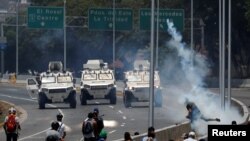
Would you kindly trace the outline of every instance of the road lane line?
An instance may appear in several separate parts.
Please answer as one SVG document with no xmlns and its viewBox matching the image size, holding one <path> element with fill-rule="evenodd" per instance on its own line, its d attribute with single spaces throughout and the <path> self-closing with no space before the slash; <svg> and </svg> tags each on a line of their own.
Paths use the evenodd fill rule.
<svg viewBox="0 0 250 141">
<path fill-rule="evenodd" d="M 37 100 L 30 99 L 26 98 L 17 97 L 8 95 L 6 94 L 0 93 L 0 96 L 4 97 L 8 97 L 9 98 L 23 100 L 27 101 L 36 102 L 37 104 Z M 46 131 L 47 130 L 49 129 L 47 129 L 42 131 L 41 131 L 32 135 L 27 136 L 21 139 L 24 139 L 29 138 L 42 133 Z M 68 132 L 72 131 L 70 127 L 65 124 L 65 129 L 66 127 L 67 131 L 70 131 Z M 62 110 L 58 108 L 57 110 L 65 117 L 65 115 Z M 57 108 L 57 106 L 52 104 L 48 104 L 50 107 Z M 21 140 L 20 138 L 19 140 Z"/>
<path fill-rule="evenodd" d="M 17 140 L 21 141 L 27 139 L 40 134 L 45 132 L 51 128 L 48 128 L 48 129 L 41 131 L 31 135 L 24 137 L 20 139 Z"/>
<path fill-rule="evenodd" d="M 0 93 L 0 96 L 4 97 L 8 97 L 9 98 L 22 100 L 34 102 L 38 102 L 35 100 L 24 98 L 12 96 L 6 94 Z"/>
</svg>

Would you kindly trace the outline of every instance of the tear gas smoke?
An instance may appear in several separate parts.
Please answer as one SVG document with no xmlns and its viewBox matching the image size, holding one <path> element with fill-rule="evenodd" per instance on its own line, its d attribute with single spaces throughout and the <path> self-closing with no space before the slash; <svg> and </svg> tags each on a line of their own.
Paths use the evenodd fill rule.
<svg viewBox="0 0 250 141">
<path fill-rule="evenodd" d="M 207 131 L 207 124 L 231 124 L 232 119 L 237 121 L 241 123 L 242 119 L 236 107 L 233 107 L 224 111 L 220 107 L 220 96 L 205 88 L 205 84 L 203 80 L 209 71 L 208 62 L 206 61 L 206 57 L 200 54 L 189 48 L 186 44 L 182 42 L 182 37 L 180 33 L 176 31 L 173 22 L 167 20 L 168 28 L 168 32 L 171 36 L 171 39 L 167 42 L 166 46 L 174 52 L 166 58 L 164 68 L 164 78 L 168 80 L 169 85 L 167 85 L 166 91 L 166 95 L 163 100 L 166 101 L 168 115 L 173 115 L 171 119 L 167 119 L 173 121 L 177 123 L 185 119 L 187 112 L 185 103 L 186 99 L 195 103 L 201 111 L 203 115 L 209 118 L 220 118 L 222 122 L 206 122 L 202 120 L 198 121 L 193 124 L 194 129 L 200 134 L 204 135 Z"/>
</svg>

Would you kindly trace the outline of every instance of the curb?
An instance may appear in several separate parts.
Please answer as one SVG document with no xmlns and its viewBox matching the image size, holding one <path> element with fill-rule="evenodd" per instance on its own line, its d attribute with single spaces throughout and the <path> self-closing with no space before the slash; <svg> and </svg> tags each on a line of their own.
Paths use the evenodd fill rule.
<svg viewBox="0 0 250 141">
<path fill-rule="evenodd" d="M 10 105 L 16 109 L 17 109 L 17 112 L 18 110 L 21 114 L 19 116 L 19 120 L 20 124 L 26 120 L 27 118 L 27 113 L 22 107 L 18 106 L 15 105 L 15 104 L 2 100 L 0 100 L 0 102 L 9 104 Z M 0 127 L 1 126 L 5 123 L 0 123 Z M 0 131 L 1 131 L 4 129 L 2 128 Z"/>
</svg>

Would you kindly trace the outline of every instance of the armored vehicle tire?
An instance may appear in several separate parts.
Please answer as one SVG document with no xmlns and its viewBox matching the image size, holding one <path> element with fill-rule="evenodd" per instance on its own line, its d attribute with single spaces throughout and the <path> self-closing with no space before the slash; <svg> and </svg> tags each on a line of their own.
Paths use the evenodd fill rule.
<svg viewBox="0 0 250 141">
<path fill-rule="evenodd" d="M 76 92 L 74 91 L 73 90 L 70 94 L 69 100 L 70 106 L 70 108 L 76 108 Z"/>
<path fill-rule="evenodd" d="M 44 93 L 39 93 L 38 101 L 39 107 L 39 109 L 45 109 L 46 98 Z"/>
<path fill-rule="evenodd" d="M 125 91 L 123 98 L 123 100 L 125 108 L 131 107 L 131 94 L 132 96 L 131 92 L 127 91 Z"/>
<path fill-rule="evenodd" d="M 112 88 L 110 91 L 109 95 L 110 97 L 110 104 L 116 104 L 116 88 Z"/>
<path fill-rule="evenodd" d="M 154 100 L 155 106 L 156 107 L 162 107 L 162 99 L 163 99 L 161 90 L 157 90 L 155 94 Z"/>
<path fill-rule="evenodd" d="M 85 90 L 81 90 L 80 101 L 81 101 L 81 105 L 87 105 L 87 95 L 86 97 L 87 93 Z"/>
</svg>

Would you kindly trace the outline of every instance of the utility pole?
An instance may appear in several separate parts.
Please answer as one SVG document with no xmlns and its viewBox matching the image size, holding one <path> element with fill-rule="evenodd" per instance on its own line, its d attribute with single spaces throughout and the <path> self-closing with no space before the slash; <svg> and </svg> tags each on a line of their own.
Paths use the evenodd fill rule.
<svg viewBox="0 0 250 141">
<path fill-rule="evenodd" d="M 4 49 L 2 46 L 1 53 L 1 76 L 0 77 L 3 77 L 4 71 Z M 3 29 L 3 23 L 1 23 L 1 39 L 4 39 L 4 35 L 3 32 L 4 34 Z M 5 37 L 5 39 L 6 39 L 6 38 Z"/>
<path fill-rule="evenodd" d="M 228 100 L 228 106 L 230 109 L 231 105 L 231 0 L 229 0 L 228 3 L 229 3 L 228 6 L 228 96 L 227 94 L 228 98 L 227 96 Z"/>
<path fill-rule="evenodd" d="M 195 47 L 194 49 L 193 36 L 193 30 L 194 32 L 193 23 L 194 20 L 193 15 L 193 0 L 191 0 L 191 13 L 190 18 L 191 32 L 190 31 L 191 35 L 191 38 L 190 36 L 191 40 L 190 43 L 191 41 L 190 45 L 191 55 L 190 57 L 192 67 L 194 64 L 194 51 Z"/>
<path fill-rule="evenodd" d="M 157 0 L 157 20 L 156 31 L 157 29 L 156 36 L 156 69 L 158 69 L 158 67 L 159 63 L 158 65 L 159 61 L 158 63 L 159 57 L 159 0 Z"/>
<path fill-rule="evenodd" d="M 115 50 L 116 52 L 115 45 L 115 27 L 116 29 L 115 22 L 115 6 L 116 8 L 115 3 L 116 5 L 115 0 L 113 0 L 113 65 L 115 64 L 115 54 L 116 56 Z M 113 66 L 113 67 L 114 75 L 115 73 L 115 66 Z"/>
<path fill-rule="evenodd" d="M 151 0 L 151 36 L 150 40 L 151 52 L 150 71 L 150 85 L 149 100 L 150 98 L 149 107 L 149 127 L 152 126 L 154 126 L 154 104 L 153 106 L 154 100 L 154 32 L 155 34 L 154 29 L 154 23 L 155 7 L 154 3 L 155 5 L 155 0 Z"/>
<path fill-rule="evenodd" d="M 19 22 L 19 0 L 17 0 L 16 7 L 16 74 L 17 76 L 19 72 L 18 68 L 19 66 L 18 62 L 19 64 L 19 47 L 18 46 L 19 42 L 18 37 L 19 39 L 18 33 L 19 35 L 19 26 L 18 28 Z"/>
<path fill-rule="evenodd" d="M 67 61 L 66 63 L 67 59 L 66 61 L 67 57 L 66 54 L 67 56 L 66 50 L 67 52 L 66 47 L 66 0 L 64 0 L 64 24 L 63 28 L 64 32 L 64 70 L 66 70 L 67 66 Z"/>
</svg>

